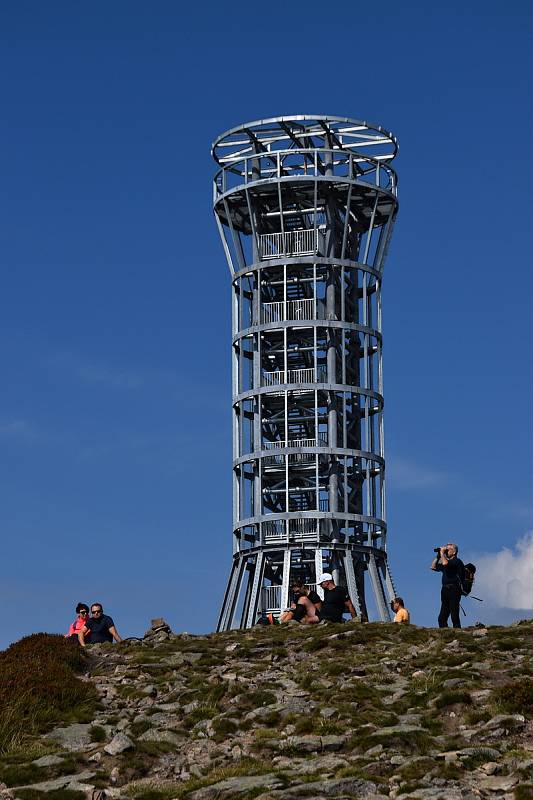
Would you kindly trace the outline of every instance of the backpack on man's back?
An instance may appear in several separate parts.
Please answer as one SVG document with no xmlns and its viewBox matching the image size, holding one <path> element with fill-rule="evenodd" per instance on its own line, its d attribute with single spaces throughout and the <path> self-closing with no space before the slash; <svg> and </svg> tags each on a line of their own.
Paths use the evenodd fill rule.
<svg viewBox="0 0 533 800">
<path fill-rule="evenodd" d="M 476 566 L 472 563 L 468 563 L 464 565 L 464 574 L 461 582 L 462 596 L 468 596 L 471 592 L 475 580 Z"/>
</svg>

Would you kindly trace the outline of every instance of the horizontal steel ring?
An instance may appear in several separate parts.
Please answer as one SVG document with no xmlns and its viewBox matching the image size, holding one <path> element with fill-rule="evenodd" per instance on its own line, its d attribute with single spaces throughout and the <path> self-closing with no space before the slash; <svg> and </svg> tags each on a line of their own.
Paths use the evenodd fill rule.
<svg viewBox="0 0 533 800">
<path fill-rule="evenodd" d="M 301 454 L 307 454 L 312 453 L 338 455 L 357 458 L 362 458 L 378 463 L 381 467 L 385 467 L 385 459 L 376 453 L 348 448 L 320 446 L 311 446 L 309 447 L 290 447 L 278 448 L 271 450 L 263 450 L 256 452 L 249 453 L 234 460 L 233 467 L 238 466 L 243 463 L 248 463 L 258 459 L 274 455 Z"/>
<path fill-rule="evenodd" d="M 232 345 L 241 339 L 254 333 L 265 331 L 273 331 L 278 329 L 291 328 L 320 327 L 359 332 L 371 336 L 382 344 L 383 338 L 381 332 L 376 329 L 372 328 L 356 323 L 352 323 L 339 320 L 301 320 L 287 320 L 269 323 L 261 323 L 242 329 L 232 337 Z"/>
<path fill-rule="evenodd" d="M 349 392 L 356 394 L 370 397 L 380 403 L 382 410 L 384 403 L 384 399 L 382 395 L 371 389 L 343 384 L 320 382 L 313 383 L 291 384 L 280 384 L 275 386 L 265 387 L 249 390 L 233 397 L 232 402 L 233 407 L 237 403 L 243 400 L 251 398 L 257 395 L 268 394 L 283 391 L 298 391 L 305 390 L 312 391 L 317 390 L 343 392 Z"/>
<path fill-rule="evenodd" d="M 382 274 L 374 268 L 361 262 L 344 259 L 339 259 L 322 257 L 316 255 L 304 256 L 278 257 L 270 259 L 253 262 L 248 266 L 236 272 L 232 278 L 233 283 L 239 278 L 245 276 L 251 272 L 260 271 L 266 268 L 270 268 L 274 266 L 293 265 L 301 264 L 330 266 L 355 270 L 366 272 L 372 275 L 378 280 L 382 280 Z"/>
</svg>

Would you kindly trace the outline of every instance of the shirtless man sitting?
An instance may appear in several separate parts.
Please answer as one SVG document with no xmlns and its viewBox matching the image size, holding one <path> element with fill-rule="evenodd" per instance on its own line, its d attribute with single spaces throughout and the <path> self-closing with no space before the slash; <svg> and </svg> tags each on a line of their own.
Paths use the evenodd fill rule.
<svg viewBox="0 0 533 800">
<path fill-rule="evenodd" d="M 291 604 L 291 608 L 284 612 L 280 616 L 280 623 L 287 622 L 294 620 L 303 624 L 316 624 L 320 621 L 317 615 L 315 606 L 308 597 L 309 591 L 300 580 L 295 580 L 292 584 L 291 589 L 294 599 Z"/>
</svg>

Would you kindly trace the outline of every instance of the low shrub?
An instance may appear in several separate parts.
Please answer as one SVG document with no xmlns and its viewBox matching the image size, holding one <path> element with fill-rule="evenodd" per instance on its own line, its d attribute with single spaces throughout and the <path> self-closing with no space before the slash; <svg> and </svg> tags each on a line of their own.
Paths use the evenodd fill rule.
<svg viewBox="0 0 533 800">
<path fill-rule="evenodd" d="M 89 729 L 89 733 L 91 741 L 97 743 L 106 741 L 107 737 L 106 731 L 102 726 L 94 725 Z"/>
<path fill-rule="evenodd" d="M 27 789 L 21 789 L 17 790 L 17 797 L 21 800 L 86 800 L 85 792 L 67 789 L 59 789 L 43 792 L 29 788 Z"/>
<path fill-rule="evenodd" d="M 445 691 L 435 700 L 435 707 L 441 709 L 447 706 L 456 704 L 471 705 L 472 701 L 471 695 L 467 692 L 461 691 Z"/>
<path fill-rule="evenodd" d="M 495 706 L 500 710 L 509 713 L 519 713 L 531 716 L 533 713 L 533 678 L 527 677 L 507 683 L 492 692 L 492 700 Z"/>
<path fill-rule="evenodd" d="M 86 720 L 94 711 L 97 705 L 98 695 L 93 685 L 78 679 L 75 673 L 80 671 L 86 666 L 86 655 L 76 642 L 58 635 L 39 633 L 21 639 L 0 654 L 0 755 L 9 752 L 22 744 L 29 736 L 42 732 L 60 721 L 67 722 Z"/>
</svg>

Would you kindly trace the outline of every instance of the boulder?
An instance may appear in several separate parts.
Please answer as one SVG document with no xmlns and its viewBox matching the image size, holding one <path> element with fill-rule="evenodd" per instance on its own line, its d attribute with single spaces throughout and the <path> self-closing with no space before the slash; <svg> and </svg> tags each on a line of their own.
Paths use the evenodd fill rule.
<svg viewBox="0 0 533 800">
<path fill-rule="evenodd" d="M 120 732 L 115 735 L 111 741 L 104 748 L 105 752 L 114 756 L 126 751 L 134 748 L 134 744 L 130 738 L 123 733 Z"/>
<path fill-rule="evenodd" d="M 269 774 L 253 776 L 241 776 L 230 778 L 192 792 L 190 795 L 191 800 L 232 800 L 240 795 L 248 794 L 259 789 L 276 789 L 282 786 L 281 781 L 273 774 Z"/>
<path fill-rule="evenodd" d="M 82 723 L 75 723 L 68 726 L 56 728 L 44 736 L 57 742 L 66 750 L 73 752 L 85 749 L 91 742 L 91 737 L 90 730 L 93 725 Z"/>
</svg>

